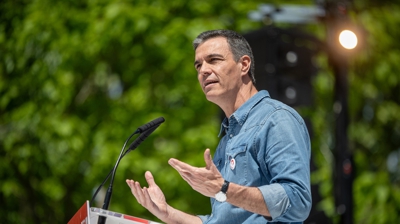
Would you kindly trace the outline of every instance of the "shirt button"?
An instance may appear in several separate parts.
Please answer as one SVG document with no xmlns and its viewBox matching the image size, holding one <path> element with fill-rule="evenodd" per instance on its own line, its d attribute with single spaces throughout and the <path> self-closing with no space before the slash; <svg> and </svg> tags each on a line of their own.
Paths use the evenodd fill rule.
<svg viewBox="0 0 400 224">
<path fill-rule="evenodd" d="M 233 134 L 230 134 L 230 138 L 234 137 L 233 136 Z"/>
</svg>

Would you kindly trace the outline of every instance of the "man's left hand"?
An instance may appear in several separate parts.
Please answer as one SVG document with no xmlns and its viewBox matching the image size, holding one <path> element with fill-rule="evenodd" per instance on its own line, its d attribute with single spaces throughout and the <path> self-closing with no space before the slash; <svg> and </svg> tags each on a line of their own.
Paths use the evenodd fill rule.
<svg viewBox="0 0 400 224">
<path fill-rule="evenodd" d="M 168 162 L 172 167 L 178 171 L 181 176 L 193 189 L 202 194 L 208 197 L 214 197 L 216 193 L 220 190 L 224 182 L 224 180 L 222 176 L 213 162 L 211 158 L 210 149 L 206 149 L 204 153 L 204 159 L 207 167 L 197 168 L 199 167 L 194 167 L 186 163 L 180 161 L 176 159 L 171 158 Z"/>
</svg>

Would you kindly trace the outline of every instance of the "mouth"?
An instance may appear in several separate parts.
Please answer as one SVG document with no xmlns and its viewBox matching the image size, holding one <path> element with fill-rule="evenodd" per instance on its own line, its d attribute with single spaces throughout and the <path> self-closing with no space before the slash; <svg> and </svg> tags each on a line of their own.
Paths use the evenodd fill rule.
<svg viewBox="0 0 400 224">
<path fill-rule="evenodd" d="M 217 83 L 219 82 L 214 80 L 210 80 L 208 82 L 207 80 L 204 84 L 204 87 L 206 87 L 213 84 Z"/>
</svg>

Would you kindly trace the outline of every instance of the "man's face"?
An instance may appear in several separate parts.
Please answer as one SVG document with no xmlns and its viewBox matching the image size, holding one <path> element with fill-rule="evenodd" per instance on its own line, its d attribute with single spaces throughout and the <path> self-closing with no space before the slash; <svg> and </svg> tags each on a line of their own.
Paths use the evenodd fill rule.
<svg viewBox="0 0 400 224">
<path fill-rule="evenodd" d="M 198 73 L 198 79 L 202 89 L 208 100 L 217 104 L 225 103 L 235 99 L 242 83 L 241 78 L 241 62 L 235 62 L 233 55 L 230 50 L 226 38 L 222 37 L 217 37 L 208 40 L 199 45 L 195 52 L 195 68 Z"/>
</svg>

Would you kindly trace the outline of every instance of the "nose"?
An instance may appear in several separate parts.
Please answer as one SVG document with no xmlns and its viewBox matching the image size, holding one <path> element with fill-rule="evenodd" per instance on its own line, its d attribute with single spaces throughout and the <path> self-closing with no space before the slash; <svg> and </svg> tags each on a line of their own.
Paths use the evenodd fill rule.
<svg viewBox="0 0 400 224">
<path fill-rule="evenodd" d="M 212 72 L 210 67 L 208 63 L 204 62 L 200 67 L 199 72 L 198 70 L 199 75 L 206 76 L 210 75 Z"/>
</svg>

